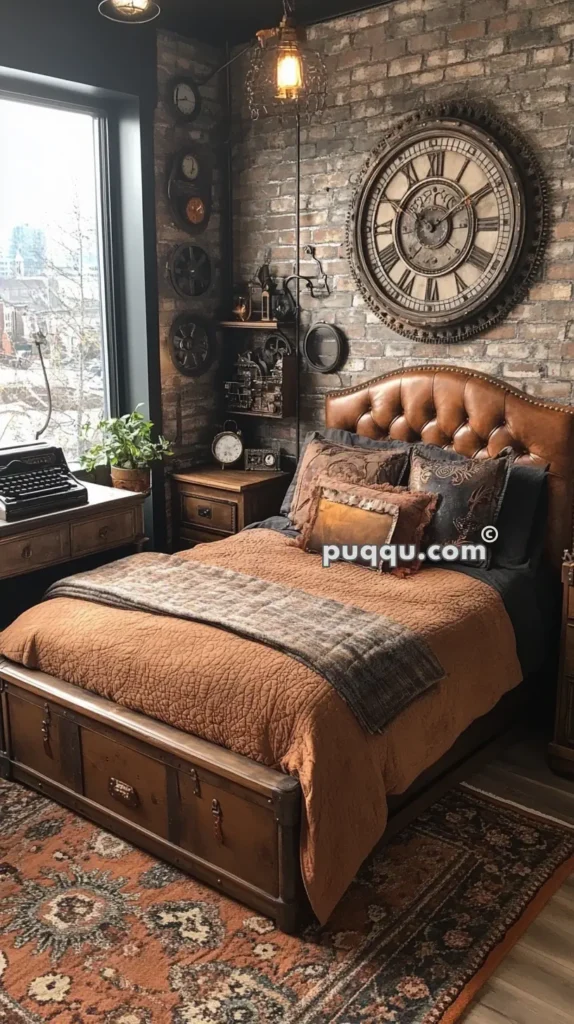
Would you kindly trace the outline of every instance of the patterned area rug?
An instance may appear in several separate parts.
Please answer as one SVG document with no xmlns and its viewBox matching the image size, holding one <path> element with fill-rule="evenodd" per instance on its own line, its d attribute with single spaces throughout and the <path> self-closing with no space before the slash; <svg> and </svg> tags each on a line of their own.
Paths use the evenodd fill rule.
<svg viewBox="0 0 574 1024">
<path fill-rule="evenodd" d="M 437 1024 L 456 1020 L 486 977 L 574 866 L 574 833 L 554 822 L 491 801 L 465 788 L 452 791 L 367 863 L 326 929 L 311 928 L 299 939 L 276 932 L 272 923 L 24 788 L 0 781 L 0 1024 L 192 1024 L 364 1024 Z"/>
</svg>

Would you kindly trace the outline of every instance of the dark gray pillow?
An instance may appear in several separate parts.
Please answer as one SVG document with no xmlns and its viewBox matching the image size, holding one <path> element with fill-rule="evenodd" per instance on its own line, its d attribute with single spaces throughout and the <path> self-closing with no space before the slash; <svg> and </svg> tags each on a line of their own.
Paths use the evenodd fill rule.
<svg viewBox="0 0 574 1024">
<path fill-rule="evenodd" d="M 299 468 L 308 444 L 317 439 L 327 440 L 340 445 L 353 446 L 366 449 L 371 448 L 383 450 L 409 451 L 412 446 L 408 442 L 388 439 L 376 440 L 344 430 L 335 428 L 326 428 L 321 431 L 311 431 L 306 436 L 301 450 L 299 462 L 293 479 L 283 500 L 280 511 L 282 516 L 289 516 L 290 511 L 297 483 Z M 398 482 L 403 484 L 403 479 Z"/>
<path fill-rule="evenodd" d="M 547 506 L 546 497 L 547 474 L 548 466 L 531 466 L 518 464 L 512 466 L 497 523 L 499 537 L 493 549 L 492 562 L 493 567 L 510 569 L 530 565 L 534 567 L 542 552 L 545 531 Z"/>
<path fill-rule="evenodd" d="M 506 449 L 495 458 L 478 460 L 461 457 L 452 458 L 451 453 L 437 447 L 414 445 L 411 454 L 411 465 L 408 485 L 410 490 L 428 492 L 440 495 L 440 503 L 426 532 L 425 539 L 428 544 L 455 545 L 482 543 L 482 529 L 496 524 L 504 496 L 508 478 L 515 456 L 511 449 Z M 485 568 L 490 564 L 492 550 L 488 547 Z"/>
<path fill-rule="evenodd" d="M 529 565 L 533 568 L 540 557 L 543 548 L 546 520 L 547 475 L 548 465 L 534 466 L 512 463 L 496 525 L 500 535 L 492 549 L 491 567 L 511 569 Z M 448 450 L 435 445 L 416 445 L 417 450 L 431 458 L 441 458 L 452 461 L 465 461 L 467 457 L 452 450 Z"/>
</svg>

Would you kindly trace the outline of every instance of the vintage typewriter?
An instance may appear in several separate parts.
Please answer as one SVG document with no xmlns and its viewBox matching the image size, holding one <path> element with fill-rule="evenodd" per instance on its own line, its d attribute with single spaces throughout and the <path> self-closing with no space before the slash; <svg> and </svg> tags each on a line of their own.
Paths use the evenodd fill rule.
<svg viewBox="0 0 574 1024">
<path fill-rule="evenodd" d="M 0 448 L 0 519 L 7 520 L 23 519 L 88 503 L 87 488 L 73 476 L 68 467 L 63 451 L 56 447 L 41 442 L 30 445 L 21 445 L 8 448 Z"/>
</svg>

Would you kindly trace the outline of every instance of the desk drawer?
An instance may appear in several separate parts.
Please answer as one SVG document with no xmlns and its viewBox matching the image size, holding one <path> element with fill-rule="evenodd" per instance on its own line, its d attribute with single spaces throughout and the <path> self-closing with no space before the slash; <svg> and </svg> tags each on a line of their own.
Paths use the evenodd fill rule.
<svg viewBox="0 0 574 1024">
<path fill-rule="evenodd" d="M 224 534 L 233 534 L 237 532 L 238 516 L 238 507 L 236 502 L 193 494 L 180 494 L 181 505 L 180 510 L 181 524 Z"/>
<path fill-rule="evenodd" d="M 25 538 L 4 541 L 0 543 L 0 576 L 5 577 L 22 574 L 53 563 L 67 559 L 70 555 L 70 541 L 68 524 L 45 531 L 32 532 Z"/>
<path fill-rule="evenodd" d="M 128 510 L 121 513 L 71 524 L 71 547 L 72 557 L 76 557 L 117 546 L 134 540 L 136 535 L 136 524 L 133 510 Z"/>
</svg>

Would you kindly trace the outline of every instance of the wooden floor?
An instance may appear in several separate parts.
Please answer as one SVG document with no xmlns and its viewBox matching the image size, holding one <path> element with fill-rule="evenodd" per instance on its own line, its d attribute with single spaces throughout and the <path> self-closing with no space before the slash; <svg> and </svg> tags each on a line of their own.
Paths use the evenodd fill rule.
<svg viewBox="0 0 574 1024">
<path fill-rule="evenodd" d="M 462 1019 L 461 1024 L 574 1024 L 574 874 L 552 899 L 500 966 Z M 510 747 L 501 757 L 467 780 L 473 785 L 574 824 L 574 781 L 559 778 L 550 771 L 545 762 L 545 742 L 533 735 Z"/>
</svg>

